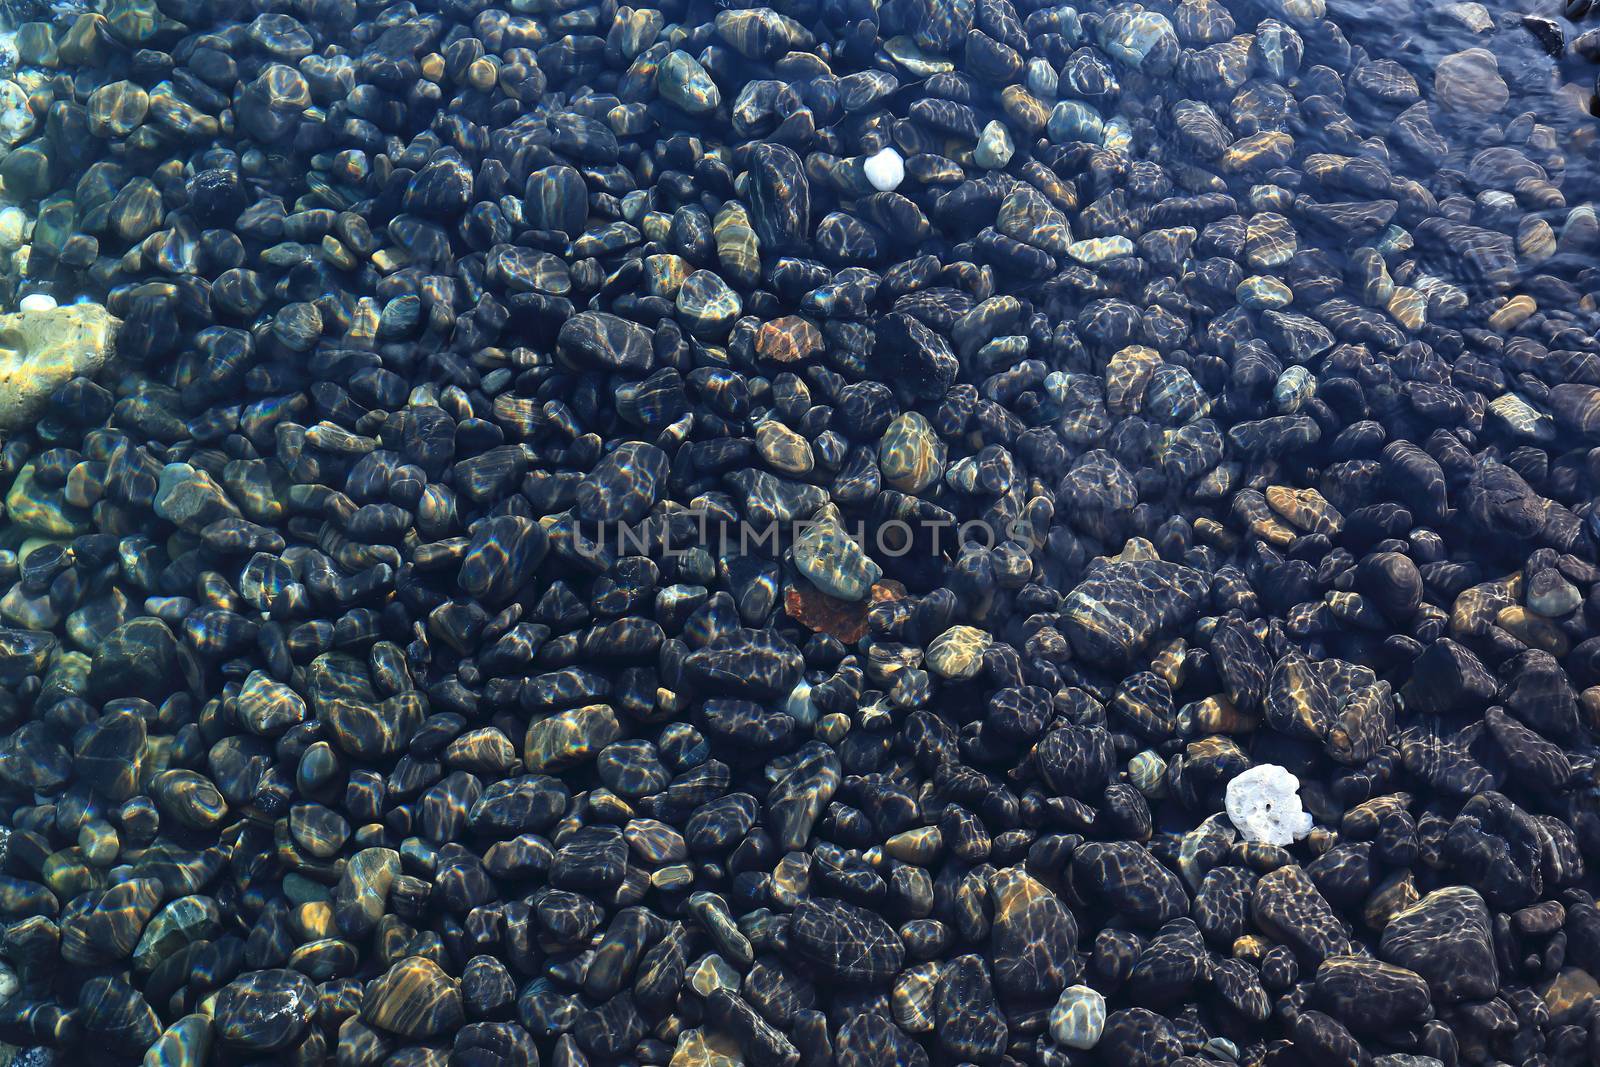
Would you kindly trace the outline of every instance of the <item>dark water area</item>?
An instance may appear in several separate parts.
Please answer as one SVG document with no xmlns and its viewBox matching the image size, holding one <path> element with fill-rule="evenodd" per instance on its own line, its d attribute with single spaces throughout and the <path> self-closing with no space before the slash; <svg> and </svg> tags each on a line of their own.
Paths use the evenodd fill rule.
<svg viewBox="0 0 1600 1067">
<path fill-rule="evenodd" d="M 1423 0 L 1196 0 L 1064 5 L 1028 0 L 718 2 L 105 0 L 100 7 L 0 5 L 10 59 L 0 91 L 0 1033 L 16 1062 L 427 1067 L 1088 1067 L 1577 1067 L 1600 1062 L 1600 236 L 1596 101 L 1600 16 L 1585 0 L 1518 7 Z"/>
</svg>

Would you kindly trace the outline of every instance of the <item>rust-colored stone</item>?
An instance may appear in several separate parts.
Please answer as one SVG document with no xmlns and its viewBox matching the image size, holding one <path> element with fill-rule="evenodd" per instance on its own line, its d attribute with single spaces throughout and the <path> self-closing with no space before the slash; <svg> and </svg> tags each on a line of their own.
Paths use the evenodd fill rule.
<svg viewBox="0 0 1600 1067">
<path fill-rule="evenodd" d="M 788 315 L 763 323 L 758 330 L 755 339 L 755 349 L 758 357 L 780 363 L 798 362 L 823 351 L 823 338 L 817 327 L 809 321 L 797 315 Z"/>
<path fill-rule="evenodd" d="M 791 585 L 785 590 L 785 609 L 787 614 L 815 632 L 827 633 L 846 644 L 851 644 L 861 639 L 867 631 L 867 614 L 872 604 L 899 599 L 907 595 L 904 586 L 897 581 L 887 580 L 873 584 L 866 601 L 852 602 L 833 597 L 806 583 Z"/>
</svg>

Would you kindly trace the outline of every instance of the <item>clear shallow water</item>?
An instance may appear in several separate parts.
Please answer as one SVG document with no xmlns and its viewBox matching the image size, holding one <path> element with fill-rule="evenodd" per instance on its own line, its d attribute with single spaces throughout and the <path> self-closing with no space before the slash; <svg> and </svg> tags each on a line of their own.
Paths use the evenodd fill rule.
<svg viewBox="0 0 1600 1067">
<path fill-rule="evenodd" d="M 4 189 L 30 217 L 7 284 L 66 304 L 3 330 L 8 397 L 39 399 L 4 435 L 0 586 L 0 818 L 11 830 L 0 889 L 0 1037 L 116 1060 L 222 1062 L 784 1064 L 1128 1062 L 1581 1063 L 1594 1042 L 1600 960 L 1593 729 L 1600 711 L 1594 439 L 1600 432 L 1593 171 L 1592 70 L 1581 55 L 1553 58 L 1513 11 L 1384 4 L 1237 6 L 794 5 L 783 9 L 300 5 L 290 8 L 130 2 L 22 34 Z M 1241 839 L 1224 811 L 1227 783 L 1268 763 L 1292 770 L 1314 829 L 1280 846 Z M 903 172 L 866 170 L 888 148 Z"/>
<path fill-rule="evenodd" d="M 1593 65 L 1571 47 L 1573 40 L 1592 27 L 1586 18 L 1574 22 L 1564 18 L 1559 5 L 1484 5 L 1495 27 L 1488 32 L 1474 32 L 1450 4 L 1337 4 L 1330 5 L 1330 16 L 1349 29 L 1352 38 L 1373 53 L 1401 61 L 1422 83 L 1431 83 L 1441 59 L 1464 48 L 1484 47 L 1494 53 L 1511 94 L 1508 117 L 1527 110 L 1560 131 L 1569 156 L 1569 176 L 1564 183 L 1576 200 L 1593 195 L 1594 133 L 1587 106 L 1595 90 Z M 1557 50 L 1545 31 L 1536 33 L 1521 24 L 1526 15 L 1554 24 L 1564 36 L 1567 47 Z"/>
</svg>

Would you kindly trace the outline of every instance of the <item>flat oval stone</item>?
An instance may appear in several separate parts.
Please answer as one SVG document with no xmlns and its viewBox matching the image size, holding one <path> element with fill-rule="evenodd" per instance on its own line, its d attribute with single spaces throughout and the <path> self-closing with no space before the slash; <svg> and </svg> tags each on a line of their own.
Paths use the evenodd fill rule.
<svg viewBox="0 0 1600 1067">
<path fill-rule="evenodd" d="M 903 946 L 894 929 L 875 913 L 839 900 L 818 899 L 803 902 L 794 915 L 790 931 L 797 950 L 822 972 L 839 981 L 860 984 L 877 984 L 886 982 L 899 970 L 904 954 Z"/>
</svg>

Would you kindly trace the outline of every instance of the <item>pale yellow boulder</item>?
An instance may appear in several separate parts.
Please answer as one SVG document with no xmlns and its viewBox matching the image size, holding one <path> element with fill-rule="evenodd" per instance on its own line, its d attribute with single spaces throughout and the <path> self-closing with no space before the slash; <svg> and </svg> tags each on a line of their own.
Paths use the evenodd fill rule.
<svg viewBox="0 0 1600 1067">
<path fill-rule="evenodd" d="M 40 416 L 51 393 L 75 376 L 91 376 L 100 370 L 113 351 L 115 334 L 120 324 L 102 305 L 86 303 L 39 310 L 0 315 L 0 432 L 12 430 L 31 424 Z"/>
</svg>

